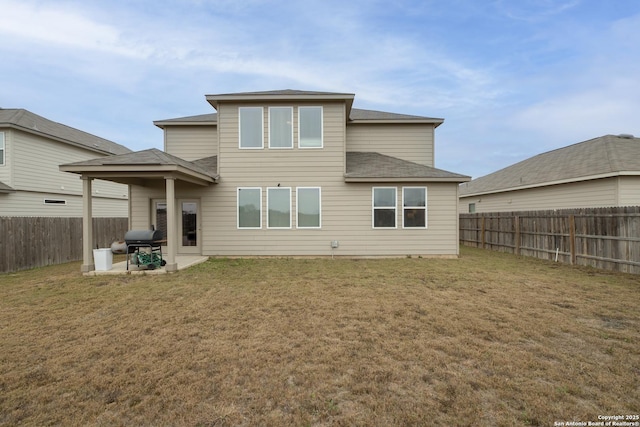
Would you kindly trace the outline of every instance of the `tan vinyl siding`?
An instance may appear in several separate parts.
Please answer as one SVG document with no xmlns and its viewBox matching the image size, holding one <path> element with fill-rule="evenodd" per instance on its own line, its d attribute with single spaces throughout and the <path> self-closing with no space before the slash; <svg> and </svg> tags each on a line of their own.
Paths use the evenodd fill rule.
<svg viewBox="0 0 640 427">
<path fill-rule="evenodd" d="M 331 240 L 338 240 L 339 246 L 332 255 L 358 257 L 423 255 L 428 256 L 457 256 L 458 250 L 457 183 L 396 183 L 390 184 L 344 183 L 345 153 L 345 104 L 337 103 L 323 103 L 323 149 L 298 149 L 298 105 L 319 105 L 293 103 L 271 104 L 294 107 L 294 149 L 268 149 L 268 105 L 264 105 L 264 136 L 265 148 L 246 150 L 238 148 L 238 106 L 256 106 L 251 103 L 240 104 L 222 103 L 218 105 L 220 183 L 202 187 L 178 182 L 176 186 L 176 198 L 193 198 L 200 201 L 202 231 L 199 236 L 203 255 L 218 256 L 332 256 Z M 396 186 L 398 199 L 397 230 L 372 229 L 372 186 Z M 402 190 L 403 186 L 427 186 L 427 229 L 402 229 Z M 238 187 L 258 187 L 262 189 L 262 229 L 237 229 L 237 191 Z M 297 229 L 296 192 L 297 187 L 321 187 L 321 229 Z M 267 229 L 267 189 L 279 186 L 291 189 L 291 205 L 292 221 L 290 229 Z M 160 181 L 151 188 L 132 187 L 131 203 L 134 227 L 146 229 L 149 225 L 152 199 L 165 199 L 164 183 Z"/>
<path fill-rule="evenodd" d="M 427 184 L 427 229 L 403 229 L 401 200 L 402 194 L 402 185 L 398 185 L 397 229 L 372 229 L 372 213 L 371 208 L 372 184 L 349 184 L 336 182 L 322 186 L 322 229 L 296 229 L 295 186 L 292 190 L 292 228 L 284 230 L 266 229 L 266 187 L 263 187 L 263 228 L 259 230 L 238 230 L 236 226 L 236 195 L 234 187 L 227 191 L 217 187 L 206 192 L 210 195 L 203 197 L 203 212 L 214 210 L 220 214 L 205 216 L 203 223 L 204 235 L 203 254 L 226 256 L 272 255 L 291 256 L 331 256 L 331 240 L 339 240 L 339 247 L 333 251 L 335 256 L 359 256 L 458 255 L 457 239 L 456 184 Z M 416 186 L 414 182 L 406 186 Z"/>
<path fill-rule="evenodd" d="M 640 206 L 640 176 L 619 176 L 619 206 Z"/>
<path fill-rule="evenodd" d="M 78 175 L 58 171 L 60 164 L 86 160 L 101 156 L 97 153 L 48 139 L 44 137 L 17 130 L 5 131 L 8 159 L 7 165 L 0 168 L 1 181 L 14 188 L 17 192 L 0 195 L 0 216 L 55 216 L 82 217 L 82 182 Z M 128 190 L 126 185 L 95 179 L 92 184 L 93 196 L 93 216 L 98 217 L 128 217 Z M 66 200 L 66 204 L 54 205 L 44 203 L 44 199 Z"/>
<path fill-rule="evenodd" d="M 475 203 L 477 213 L 486 212 L 518 211 L 594 207 L 608 207 L 617 205 L 617 178 L 606 178 L 601 179 L 529 189 L 471 197 L 460 198 L 459 213 L 468 213 L 468 203 Z"/>
<path fill-rule="evenodd" d="M 165 198 L 165 192 L 154 191 L 146 187 L 132 185 L 130 193 L 131 197 L 130 202 L 130 207 L 131 211 L 130 215 L 131 221 L 130 228 L 136 230 L 149 229 L 151 224 L 150 213 L 151 215 L 151 209 L 150 200 L 154 195 L 154 193 L 160 197 L 157 198 Z"/>
<path fill-rule="evenodd" d="M 17 191 L 17 192 L 6 194 L 0 194 L 0 216 L 26 216 L 59 217 L 82 217 L 82 195 L 59 194 Z M 98 198 L 93 198 L 93 217 L 128 217 L 128 212 L 126 201 Z M 66 201 L 66 204 L 45 204 L 44 199 L 62 200 Z"/>
<path fill-rule="evenodd" d="M 0 129 L 0 133 L 4 133 L 4 164 L 0 165 L 0 181 L 7 185 L 12 186 L 11 161 L 12 156 L 11 151 L 13 146 L 12 141 L 12 131 L 9 129 Z"/>
<path fill-rule="evenodd" d="M 346 151 L 354 151 L 375 152 L 432 167 L 434 166 L 434 129 L 432 124 L 352 124 L 346 127 L 347 142 Z"/>
<path fill-rule="evenodd" d="M 165 152 L 190 161 L 212 156 L 218 155 L 217 126 L 202 126 L 165 126 L 164 134 L 165 140 Z"/>
<path fill-rule="evenodd" d="M 59 164 L 69 163 L 101 157 L 99 154 L 30 134 L 23 132 L 14 132 L 12 142 L 15 146 L 12 151 L 13 188 L 21 190 L 78 195 L 82 195 L 82 184 L 78 175 L 59 171 Z M 104 181 L 94 181 L 94 194 L 103 197 L 111 197 L 123 200 L 126 206 L 127 186 Z"/>
</svg>

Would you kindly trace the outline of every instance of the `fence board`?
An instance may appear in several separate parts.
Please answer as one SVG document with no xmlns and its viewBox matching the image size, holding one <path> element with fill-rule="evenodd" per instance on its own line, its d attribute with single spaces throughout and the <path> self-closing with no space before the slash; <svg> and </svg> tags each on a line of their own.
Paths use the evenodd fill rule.
<svg viewBox="0 0 640 427">
<path fill-rule="evenodd" d="M 25 269 L 82 260 L 82 218 L 17 217 L 0 217 L 0 273 L 11 272 Z M 94 238 L 93 247 L 109 247 L 114 240 L 122 240 L 128 228 L 128 218 L 93 218 L 93 232 Z"/>
<path fill-rule="evenodd" d="M 564 210 L 460 214 L 460 244 L 546 259 L 556 259 L 560 262 L 625 272 L 640 274 L 640 207 L 623 207 Z"/>
</svg>

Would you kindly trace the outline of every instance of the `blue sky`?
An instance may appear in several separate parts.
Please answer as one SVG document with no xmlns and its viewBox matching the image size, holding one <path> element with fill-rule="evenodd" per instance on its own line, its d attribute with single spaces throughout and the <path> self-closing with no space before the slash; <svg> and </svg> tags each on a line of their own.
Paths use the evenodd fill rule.
<svg viewBox="0 0 640 427">
<path fill-rule="evenodd" d="M 135 150 L 162 148 L 162 132 L 152 121 L 213 112 L 203 95 L 258 90 L 294 89 L 356 93 L 354 107 L 445 118 L 436 132 L 436 167 L 477 177 L 546 151 L 607 134 L 631 133 L 640 136 L 640 0 L 426 0 L 422 1 L 332 0 L 277 1 L 259 0 L 0 0 L 0 59 L 0 108 L 24 108 L 42 116 L 117 142 Z"/>
</svg>

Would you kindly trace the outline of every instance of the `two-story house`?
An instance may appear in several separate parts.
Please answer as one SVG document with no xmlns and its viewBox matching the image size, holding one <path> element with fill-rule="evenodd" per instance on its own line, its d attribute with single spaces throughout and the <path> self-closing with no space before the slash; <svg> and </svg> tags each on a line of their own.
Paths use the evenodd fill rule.
<svg viewBox="0 0 640 427">
<path fill-rule="evenodd" d="M 0 109 L 0 217 L 32 216 L 45 217 L 79 217 L 83 216 L 82 185 L 77 177 L 60 171 L 58 166 L 62 163 L 75 162 L 103 156 L 126 154 L 132 152 L 122 145 L 47 119 L 24 109 Z M 126 186 L 110 182 L 96 181 L 92 194 L 95 217 L 128 217 L 128 190 Z"/>
<path fill-rule="evenodd" d="M 207 95 L 206 99 L 217 113 L 158 121 L 154 124 L 164 130 L 164 151 L 153 149 L 140 152 L 63 165 L 61 170 L 82 175 L 85 179 L 85 194 L 90 194 L 92 178 L 107 179 L 130 185 L 131 229 L 147 229 L 152 225 L 167 231 L 166 270 L 176 269 L 175 255 L 193 253 L 209 256 L 332 256 L 368 257 L 385 256 L 458 256 L 458 183 L 469 181 L 470 177 L 434 168 L 434 130 L 444 119 L 353 109 L 354 94 L 284 90 L 277 91 Z M 84 271 L 92 270 L 90 248 L 85 251 Z"/>
</svg>

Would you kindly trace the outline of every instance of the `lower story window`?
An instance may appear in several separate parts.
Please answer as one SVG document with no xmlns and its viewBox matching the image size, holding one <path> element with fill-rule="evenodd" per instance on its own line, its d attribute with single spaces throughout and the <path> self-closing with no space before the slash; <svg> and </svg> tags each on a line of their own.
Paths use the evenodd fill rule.
<svg viewBox="0 0 640 427">
<path fill-rule="evenodd" d="M 238 208 L 237 217 L 237 227 L 242 228 L 257 229 L 261 228 L 262 220 L 261 202 L 262 192 L 261 188 L 238 188 L 237 193 L 237 204 Z"/>
<path fill-rule="evenodd" d="M 426 187 L 403 187 L 403 228 L 426 228 Z"/>
<path fill-rule="evenodd" d="M 321 191 L 319 187 L 312 188 L 304 187 L 298 187 L 296 200 L 297 202 L 297 228 L 321 228 Z"/>
<path fill-rule="evenodd" d="M 373 187 L 373 228 L 396 228 L 396 201 L 397 199 L 395 187 Z"/>
<path fill-rule="evenodd" d="M 283 187 L 267 188 L 267 228 L 291 228 L 291 189 Z"/>
</svg>

